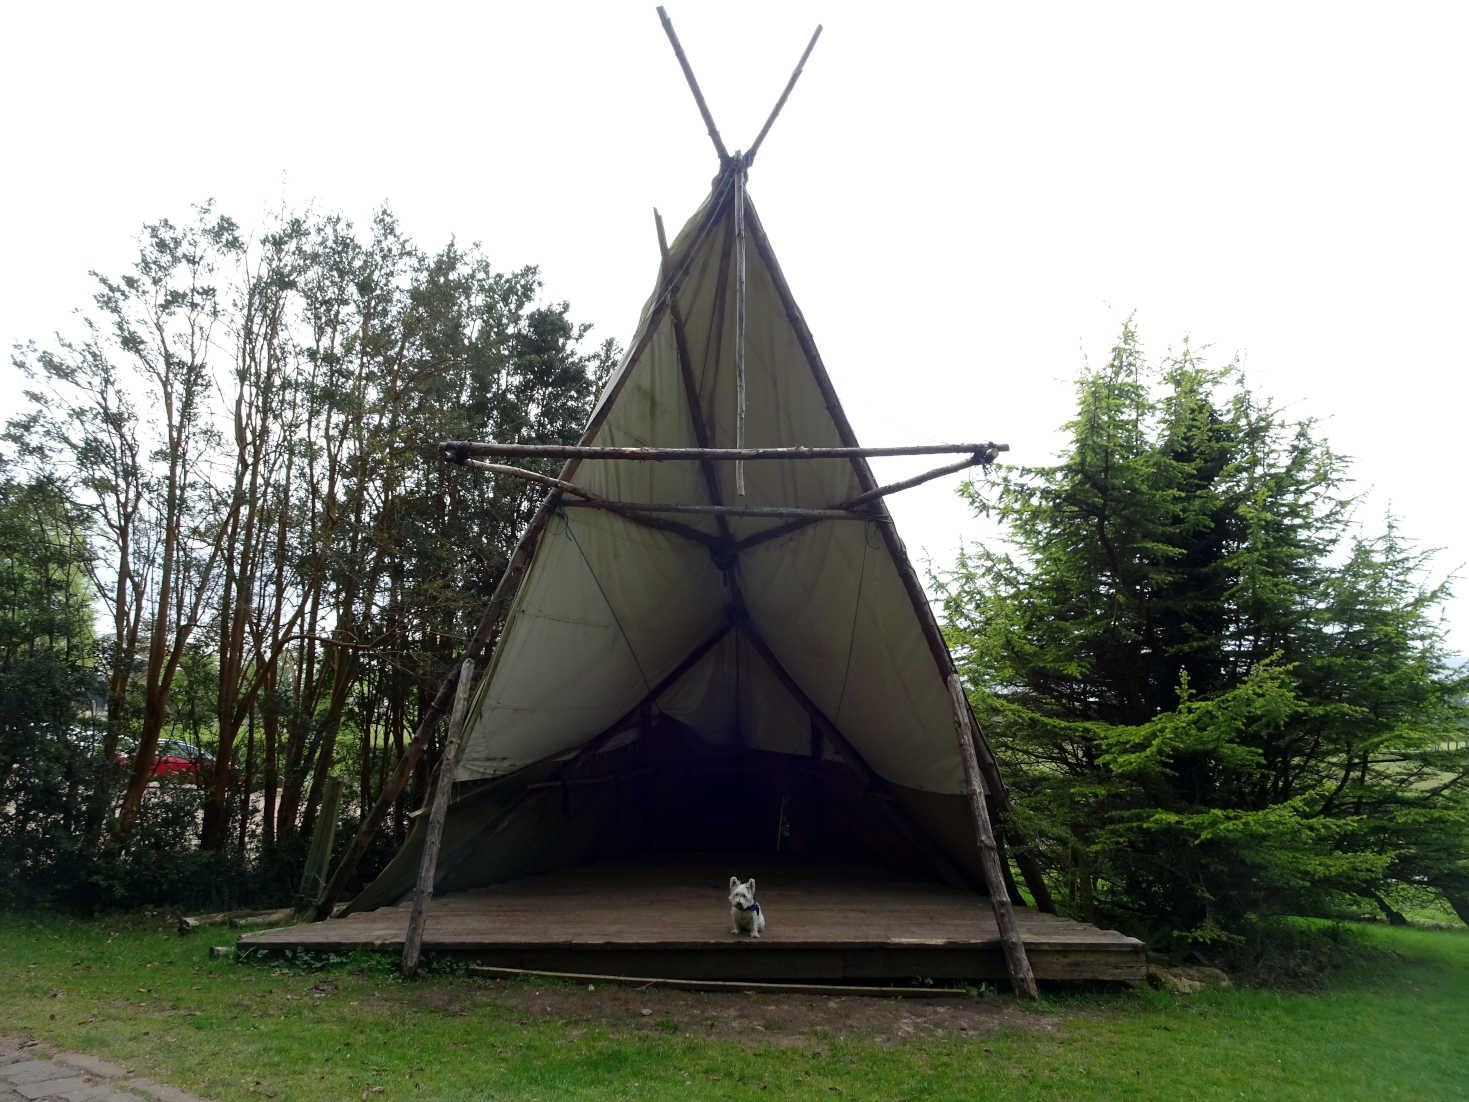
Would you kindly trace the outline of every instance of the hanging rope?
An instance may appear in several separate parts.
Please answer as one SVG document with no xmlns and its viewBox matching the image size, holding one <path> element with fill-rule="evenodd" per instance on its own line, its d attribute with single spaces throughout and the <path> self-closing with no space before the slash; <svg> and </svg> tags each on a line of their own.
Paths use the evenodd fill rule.
<svg viewBox="0 0 1469 1102">
<path fill-rule="evenodd" d="M 734 206 L 736 285 L 735 367 L 737 404 L 736 413 L 736 448 L 745 448 L 746 381 L 745 376 L 746 278 L 746 255 L 744 214 L 747 173 L 742 155 L 737 153 L 734 158 Z M 744 460 L 738 460 L 735 465 L 736 488 L 738 496 L 745 497 Z"/>
<path fill-rule="evenodd" d="M 869 551 L 873 549 L 872 537 L 877 529 L 870 523 L 863 528 L 863 554 L 859 570 L 859 577 L 849 634 L 849 640 L 842 684 L 833 718 L 839 722 L 849 680 L 854 650 L 857 620 L 860 613 L 865 579 L 865 569 Z"/>
<path fill-rule="evenodd" d="M 569 516 L 564 511 L 559 514 L 568 537 L 581 556 L 590 576 L 598 589 L 640 675 L 648 692 L 652 692 L 652 685 L 632 643 L 630 638 L 588 557 L 576 537 L 569 520 Z"/>
</svg>

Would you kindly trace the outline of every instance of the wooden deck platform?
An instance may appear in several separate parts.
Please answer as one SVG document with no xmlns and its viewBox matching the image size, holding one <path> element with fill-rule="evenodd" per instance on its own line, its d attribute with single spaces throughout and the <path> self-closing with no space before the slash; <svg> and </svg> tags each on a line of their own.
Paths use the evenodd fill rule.
<svg viewBox="0 0 1469 1102">
<path fill-rule="evenodd" d="M 915 977 L 1004 980 L 1007 974 L 991 908 L 986 898 L 941 885 L 893 880 L 871 872 L 751 861 L 685 861 L 663 864 L 601 864 L 542 875 L 433 899 L 423 940 L 424 955 L 451 954 L 489 965 L 540 970 L 695 979 L 908 981 Z M 1017 909 L 1017 919 L 1038 980 L 1142 980 L 1146 968 L 1143 943 L 1122 934 L 1032 910 Z M 358 948 L 401 950 L 408 920 L 408 902 L 348 917 L 246 934 L 238 945 L 271 950 L 349 951 Z M 769 925 L 757 941 L 729 934 L 727 884 L 730 873 L 759 878 L 759 900 Z"/>
</svg>

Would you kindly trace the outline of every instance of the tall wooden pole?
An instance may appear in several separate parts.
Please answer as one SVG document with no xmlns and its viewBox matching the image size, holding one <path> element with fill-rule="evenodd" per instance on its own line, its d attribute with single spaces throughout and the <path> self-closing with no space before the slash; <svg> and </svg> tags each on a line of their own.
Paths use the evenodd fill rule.
<svg viewBox="0 0 1469 1102">
<path fill-rule="evenodd" d="M 461 667 L 451 716 L 450 727 L 435 783 L 401 964 L 402 975 L 408 980 L 414 976 L 418 963 L 426 919 L 426 909 L 433 896 L 437 861 L 473 684 L 475 663 L 473 659 L 465 659 Z"/>
<path fill-rule="evenodd" d="M 976 752 L 969 706 L 957 673 L 951 673 L 946 679 L 953 707 L 955 731 L 965 775 L 967 792 L 976 831 L 982 866 L 1011 980 L 1017 994 L 1024 998 L 1038 999 L 1038 989 L 1016 921 L 1013 907 L 1006 886 L 997 846 L 986 804 Z"/>
<path fill-rule="evenodd" d="M 730 159 L 683 49 L 665 9 L 659 5 L 657 13 L 693 95 L 711 140 L 722 165 Z"/>
<path fill-rule="evenodd" d="M 823 29 L 819 24 L 815 30 L 797 65 L 765 123 L 744 157 L 746 167 L 752 164 L 755 156 L 778 115 L 785 104 L 807 61 Z"/>
<path fill-rule="evenodd" d="M 746 442 L 745 423 L 746 415 L 745 335 L 746 327 L 746 257 L 744 213 L 746 174 L 744 166 L 740 164 L 735 168 L 734 194 L 735 269 L 736 285 L 736 317 L 734 355 L 736 394 L 736 449 L 744 450 Z M 746 492 L 744 462 L 736 459 L 734 471 L 737 496 L 744 497 Z"/>
</svg>

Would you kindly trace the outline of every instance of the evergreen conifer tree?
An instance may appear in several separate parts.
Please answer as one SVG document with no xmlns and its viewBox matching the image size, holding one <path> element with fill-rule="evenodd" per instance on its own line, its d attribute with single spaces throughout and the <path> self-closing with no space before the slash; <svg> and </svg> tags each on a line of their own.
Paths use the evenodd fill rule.
<svg viewBox="0 0 1469 1102">
<path fill-rule="evenodd" d="M 1448 657 L 1437 609 L 1447 590 L 1424 582 L 1428 556 L 1413 550 L 1391 521 L 1378 538 L 1354 533 L 1346 466 L 1308 422 L 1292 422 L 1249 390 L 1234 368 L 1209 368 L 1188 350 L 1150 367 L 1129 323 L 1105 365 L 1082 373 L 1067 452 L 1055 466 L 1007 469 L 964 490 L 975 509 L 994 512 L 1009 530 L 1010 550 L 967 550 L 944 580 L 947 630 L 979 715 L 1018 788 L 1017 811 L 1073 913 L 1198 940 L 1229 934 L 1251 918 L 1283 911 L 1319 912 L 1351 899 L 1381 903 L 1402 883 L 1429 884 L 1462 906 L 1468 874 L 1464 674 Z"/>
</svg>

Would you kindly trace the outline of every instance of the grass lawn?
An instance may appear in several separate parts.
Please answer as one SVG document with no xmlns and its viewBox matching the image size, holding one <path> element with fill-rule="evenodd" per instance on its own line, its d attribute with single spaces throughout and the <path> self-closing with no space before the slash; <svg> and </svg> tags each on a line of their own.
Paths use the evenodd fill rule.
<svg viewBox="0 0 1469 1102">
<path fill-rule="evenodd" d="M 784 998 L 599 989 L 535 980 L 487 981 L 447 975 L 402 985 L 382 960 L 360 958 L 314 970 L 207 960 L 207 947 L 232 940 L 220 929 L 179 938 L 163 917 L 134 916 L 91 921 L 0 915 L 0 1033 L 87 1051 L 224 1102 L 237 1099 L 731 1098 L 1022 1099 L 1076 1098 L 1469 1098 L 1469 930 L 1360 927 L 1359 940 L 1379 950 L 1315 994 L 1233 989 L 1178 998 L 1164 993 L 1048 994 L 1038 1007 L 1020 1010 L 1005 996 L 953 1001 Z"/>
</svg>

